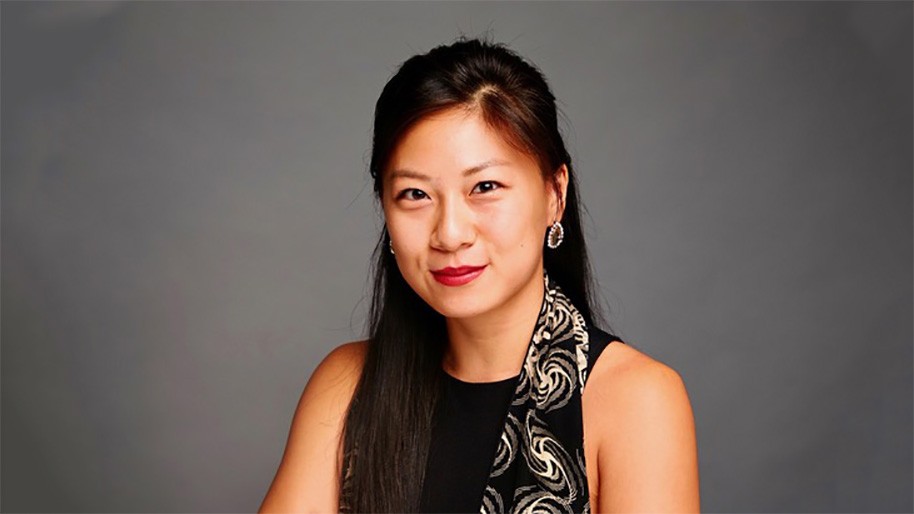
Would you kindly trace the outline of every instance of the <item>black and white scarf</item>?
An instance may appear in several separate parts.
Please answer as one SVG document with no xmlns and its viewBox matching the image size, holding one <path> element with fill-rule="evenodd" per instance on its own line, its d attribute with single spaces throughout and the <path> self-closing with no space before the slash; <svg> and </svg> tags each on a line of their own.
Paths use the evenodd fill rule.
<svg viewBox="0 0 914 514">
<path fill-rule="evenodd" d="M 480 509 L 481 514 L 520 513 L 590 513 L 590 505 L 583 442 L 582 395 L 588 372 L 588 352 L 591 334 L 602 333 L 588 328 L 583 317 L 557 285 L 544 272 L 545 294 L 535 328 L 506 418 Z"/>
</svg>

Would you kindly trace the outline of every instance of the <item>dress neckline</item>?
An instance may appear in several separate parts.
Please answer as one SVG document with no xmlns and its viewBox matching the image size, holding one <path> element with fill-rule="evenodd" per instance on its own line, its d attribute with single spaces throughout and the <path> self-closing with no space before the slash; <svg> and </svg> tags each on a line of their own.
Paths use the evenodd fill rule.
<svg viewBox="0 0 914 514">
<path fill-rule="evenodd" d="M 448 381 L 463 387 L 472 388 L 476 388 L 498 386 L 506 385 L 517 381 L 520 376 L 520 373 L 511 377 L 502 380 L 483 382 L 468 382 L 455 377 L 442 369 L 443 374 Z"/>
</svg>

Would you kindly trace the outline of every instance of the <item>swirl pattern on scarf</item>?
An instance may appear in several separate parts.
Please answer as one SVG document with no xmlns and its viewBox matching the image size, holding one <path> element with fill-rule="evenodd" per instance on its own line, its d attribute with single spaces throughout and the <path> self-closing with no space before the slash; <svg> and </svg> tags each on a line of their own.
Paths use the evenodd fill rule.
<svg viewBox="0 0 914 514">
<path fill-rule="evenodd" d="M 539 513 L 548 514 L 590 512 L 589 495 L 583 447 L 583 431 L 581 415 L 581 396 L 588 369 L 589 336 L 584 318 L 556 284 L 544 273 L 545 294 L 541 308 L 508 412 L 480 509 L 481 514 L 512 513 Z"/>
</svg>

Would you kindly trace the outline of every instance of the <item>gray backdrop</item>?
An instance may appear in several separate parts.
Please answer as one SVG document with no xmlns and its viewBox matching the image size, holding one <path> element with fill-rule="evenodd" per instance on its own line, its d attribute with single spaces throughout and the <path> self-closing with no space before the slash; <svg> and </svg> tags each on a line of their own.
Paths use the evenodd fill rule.
<svg viewBox="0 0 914 514">
<path fill-rule="evenodd" d="M 636 346 L 680 371 L 691 395 L 698 433 L 704 511 L 912 511 L 912 3 L 279 3 L 2 3 L 2 509 L 8 511 L 250 511 L 257 508 L 278 464 L 296 401 L 314 366 L 334 346 L 363 336 L 369 256 L 379 224 L 366 170 L 373 102 L 398 63 L 437 44 L 488 30 L 544 69 L 567 116 L 567 136 L 589 211 L 587 232 L 613 329 Z"/>
</svg>

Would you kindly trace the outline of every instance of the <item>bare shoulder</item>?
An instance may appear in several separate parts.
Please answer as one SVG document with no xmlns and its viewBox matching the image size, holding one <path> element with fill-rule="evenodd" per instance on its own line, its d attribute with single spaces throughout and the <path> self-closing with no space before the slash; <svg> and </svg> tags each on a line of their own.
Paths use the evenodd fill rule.
<svg viewBox="0 0 914 514">
<path fill-rule="evenodd" d="M 600 511 L 699 511 L 697 448 L 693 413 L 684 381 L 679 373 L 668 365 L 629 345 L 614 343 L 607 346 L 591 371 L 583 396 L 585 432 L 596 444 L 599 487 L 598 503 Z"/>
<path fill-rule="evenodd" d="M 334 421 L 348 409 L 348 405 L 360 377 L 367 346 L 367 341 L 356 341 L 342 344 L 333 349 L 319 364 L 315 369 L 304 390 L 298 404 L 293 422 L 293 431 L 301 416 L 311 414 L 308 410 L 322 409 L 322 417 L 327 422 Z"/>
<path fill-rule="evenodd" d="M 327 354 L 313 372 L 300 398 L 293 417 L 286 447 L 275 477 L 260 508 L 260 512 L 299 511 L 308 512 L 329 512 L 338 510 L 338 482 L 341 458 L 340 447 L 346 412 L 361 373 L 367 346 L 367 341 L 357 341 L 340 345 Z"/>
<path fill-rule="evenodd" d="M 669 366 L 630 345 L 614 342 L 606 347 L 591 370 L 582 398 L 586 413 L 595 413 L 587 419 L 593 427 L 601 427 L 600 433 L 610 437 L 627 435 L 620 432 L 629 431 L 634 434 L 643 433 L 644 426 L 661 417 L 674 425 L 670 429 L 680 429 L 692 423 L 691 407 L 684 381 L 678 372 Z"/>
<path fill-rule="evenodd" d="M 333 349 L 316 368 L 309 382 L 308 387 L 312 387 L 319 392 L 323 391 L 340 389 L 344 391 L 354 389 L 359 379 L 367 350 L 367 341 L 355 341 L 342 344 Z M 348 404 L 348 397 L 345 402 Z"/>
<path fill-rule="evenodd" d="M 666 364 L 628 344 L 613 342 L 605 348 L 590 373 L 585 391 L 592 391 L 595 396 L 604 397 L 609 395 L 618 396 L 618 400 L 645 395 L 659 395 L 663 396 L 674 395 L 684 392 L 684 383 L 678 372 Z M 633 398 L 638 401 L 646 398 Z"/>
</svg>

